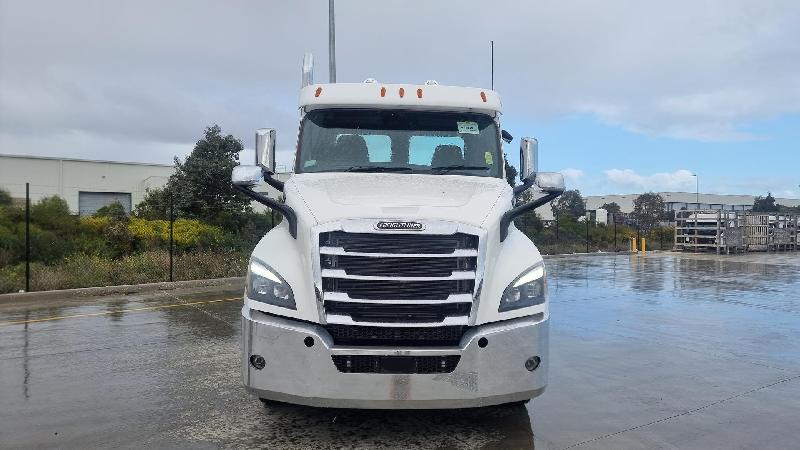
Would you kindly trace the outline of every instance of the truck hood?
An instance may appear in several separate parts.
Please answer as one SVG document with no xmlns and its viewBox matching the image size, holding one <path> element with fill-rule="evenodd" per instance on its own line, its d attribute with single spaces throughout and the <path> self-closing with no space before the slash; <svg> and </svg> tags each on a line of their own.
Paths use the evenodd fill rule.
<svg viewBox="0 0 800 450">
<path fill-rule="evenodd" d="M 317 223 L 355 218 L 428 219 L 448 220 L 481 226 L 491 210 L 501 204 L 510 202 L 511 189 L 505 180 L 498 178 L 451 175 L 362 173 L 307 173 L 294 175 L 285 183 L 286 202 L 296 209 L 306 209 Z M 500 200 L 507 197 L 507 202 Z"/>
</svg>

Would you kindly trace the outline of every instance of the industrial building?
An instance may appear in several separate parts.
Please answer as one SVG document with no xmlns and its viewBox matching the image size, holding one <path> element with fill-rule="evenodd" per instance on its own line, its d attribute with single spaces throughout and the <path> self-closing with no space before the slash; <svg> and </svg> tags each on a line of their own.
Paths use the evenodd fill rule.
<svg viewBox="0 0 800 450">
<path fill-rule="evenodd" d="M 743 211 L 751 211 L 756 196 L 748 195 L 729 195 L 680 192 L 657 192 L 664 200 L 665 211 L 698 210 Z M 622 213 L 631 213 L 633 209 L 633 202 L 640 194 L 589 196 L 584 197 L 587 210 L 595 210 L 607 203 L 615 203 L 619 205 Z M 552 209 L 549 205 L 536 210 L 545 221 L 554 220 Z M 782 198 L 776 198 L 776 203 L 791 207 L 800 206 L 800 199 Z"/>
<path fill-rule="evenodd" d="M 42 198 L 56 195 L 64 199 L 73 213 L 83 215 L 91 215 L 100 208 L 114 202 L 120 202 L 128 213 L 143 199 L 148 189 L 163 187 L 175 170 L 173 165 L 132 162 L 108 161 L 67 158 L 0 154 L 0 187 L 10 192 L 13 199 L 24 202 L 26 183 L 30 183 L 30 195 L 32 204 Z M 263 191 L 272 197 L 278 194 L 268 185 L 263 185 Z M 265 209 L 262 205 L 254 202 L 253 206 L 258 212 Z M 284 180 L 288 174 L 277 177 Z"/>
</svg>

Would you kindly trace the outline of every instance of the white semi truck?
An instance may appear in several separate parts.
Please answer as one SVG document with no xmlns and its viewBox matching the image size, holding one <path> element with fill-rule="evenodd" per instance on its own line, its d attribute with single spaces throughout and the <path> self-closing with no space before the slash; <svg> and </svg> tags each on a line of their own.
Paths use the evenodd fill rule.
<svg viewBox="0 0 800 450">
<path fill-rule="evenodd" d="M 372 408 L 458 408 L 524 402 L 542 393 L 547 383 L 549 317 L 545 266 L 536 246 L 512 224 L 514 218 L 548 202 L 564 192 L 561 174 L 537 172 L 536 140 L 523 138 L 520 146 L 521 184 L 513 189 L 506 181 L 501 140 L 508 142 L 513 138 L 500 127 L 501 101 L 496 92 L 486 89 L 442 86 L 431 80 L 422 85 L 366 83 L 313 84 L 307 67 L 300 95 L 300 124 L 293 175 L 284 183 L 274 179 L 276 131 L 262 128 L 256 132 L 256 165 L 235 167 L 231 180 L 237 189 L 283 215 L 281 223 L 263 237 L 254 250 L 248 268 L 242 313 L 242 365 L 244 386 L 267 404 L 274 401 L 325 407 Z M 253 190 L 262 181 L 283 192 L 281 202 Z M 515 198 L 529 188 L 540 192 L 536 201 L 515 205 Z"/>
</svg>

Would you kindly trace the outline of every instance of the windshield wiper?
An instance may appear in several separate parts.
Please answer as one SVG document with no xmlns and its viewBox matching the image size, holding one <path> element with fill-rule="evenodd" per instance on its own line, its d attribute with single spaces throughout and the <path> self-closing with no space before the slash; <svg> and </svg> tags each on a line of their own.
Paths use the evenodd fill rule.
<svg viewBox="0 0 800 450">
<path fill-rule="evenodd" d="M 344 170 L 347 172 L 403 172 L 413 170 L 409 167 L 396 167 L 374 166 L 369 166 L 364 165 L 360 166 L 353 166 Z"/>
<path fill-rule="evenodd" d="M 489 170 L 491 167 L 483 166 L 456 165 L 449 166 L 441 166 L 431 167 L 430 171 L 434 171 L 438 172 L 443 173 L 455 170 Z"/>
</svg>

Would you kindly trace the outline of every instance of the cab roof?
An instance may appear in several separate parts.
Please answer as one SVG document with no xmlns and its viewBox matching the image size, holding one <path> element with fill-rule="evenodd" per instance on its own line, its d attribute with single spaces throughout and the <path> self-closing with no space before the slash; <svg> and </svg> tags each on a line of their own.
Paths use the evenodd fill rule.
<svg viewBox="0 0 800 450">
<path fill-rule="evenodd" d="M 388 84 L 373 82 L 357 83 L 311 84 L 301 89 L 299 106 L 307 111 L 323 108 L 349 107 L 360 108 L 390 108 L 459 111 L 472 111 L 486 113 L 493 116 L 501 112 L 501 103 L 499 95 L 493 90 L 477 88 L 438 85 Z"/>
</svg>

